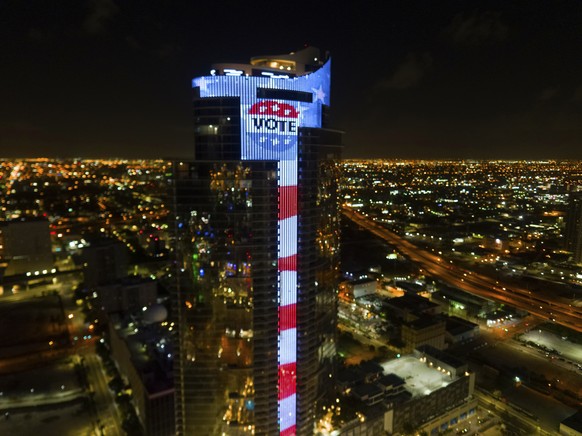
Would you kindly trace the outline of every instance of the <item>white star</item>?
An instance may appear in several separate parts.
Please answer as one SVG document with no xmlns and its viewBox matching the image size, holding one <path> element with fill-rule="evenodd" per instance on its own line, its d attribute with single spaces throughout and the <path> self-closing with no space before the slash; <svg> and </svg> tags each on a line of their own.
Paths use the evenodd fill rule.
<svg viewBox="0 0 582 436">
<path fill-rule="evenodd" d="M 274 144 L 272 145 L 278 145 L 279 141 L 278 139 L 273 139 L 272 143 Z"/>
<path fill-rule="evenodd" d="M 279 110 L 279 106 L 276 104 L 272 106 L 273 111 L 277 111 Z"/>
<path fill-rule="evenodd" d="M 266 141 L 266 137 L 263 136 L 262 138 L 261 136 L 259 141 L 262 143 Z"/>
<path fill-rule="evenodd" d="M 289 115 L 291 111 L 288 109 L 287 109 L 284 111 L 285 115 Z"/>
<path fill-rule="evenodd" d="M 200 91 L 207 92 L 208 90 L 208 84 L 212 82 L 207 81 L 205 77 L 203 76 L 204 77 L 200 77 L 198 81 L 198 85 L 200 89 Z"/>
<path fill-rule="evenodd" d="M 260 108 L 260 112 L 264 112 L 268 109 L 264 106 L 261 106 Z"/>
<path fill-rule="evenodd" d="M 318 89 L 314 88 L 312 88 L 312 90 L 315 94 L 315 101 L 319 100 L 320 101 L 323 103 L 326 96 L 326 95 L 323 90 L 322 85 L 320 85 Z"/>
</svg>

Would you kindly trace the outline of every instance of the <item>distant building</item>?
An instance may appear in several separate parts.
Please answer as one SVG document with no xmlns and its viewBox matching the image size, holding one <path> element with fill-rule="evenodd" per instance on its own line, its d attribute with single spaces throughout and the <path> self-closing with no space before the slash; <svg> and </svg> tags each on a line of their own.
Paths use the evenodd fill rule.
<svg viewBox="0 0 582 436">
<path fill-rule="evenodd" d="M 90 287 L 112 283 L 128 276 L 128 257 L 127 248 L 120 242 L 116 240 L 106 239 L 97 239 L 90 242 L 89 246 L 83 248 L 81 259 L 83 263 L 84 276 L 85 286 Z"/>
<path fill-rule="evenodd" d="M 568 208 L 566 225 L 565 240 L 566 250 L 573 252 L 573 261 L 578 264 L 582 264 L 582 191 L 575 191 L 570 193 L 569 208 Z"/>
<path fill-rule="evenodd" d="M 445 341 L 451 344 L 462 342 L 475 338 L 479 333 L 479 325 L 454 316 L 446 318 L 446 332 Z"/>
<path fill-rule="evenodd" d="M 466 316 L 475 318 L 485 316 L 485 314 L 494 310 L 498 306 L 491 300 L 486 299 L 452 288 L 444 288 L 431 294 L 431 301 L 437 303 L 442 307 L 444 311 L 450 314 L 459 313 L 459 311 Z"/>
<path fill-rule="evenodd" d="M 119 312 L 136 312 L 147 306 L 156 302 L 157 296 L 157 282 L 148 278 L 134 277 L 128 277 L 111 284 L 100 286 L 95 289 L 96 297 L 96 306 L 106 313 Z"/>
<path fill-rule="evenodd" d="M 394 373 L 406 381 L 407 390 L 413 395 L 410 399 L 401 403 L 393 402 L 385 416 L 384 423 L 384 430 L 391 434 L 400 433 L 414 429 L 418 432 L 424 431 L 428 434 L 437 434 L 445 431 L 451 426 L 475 413 L 477 402 L 473 397 L 475 382 L 475 377 L 474 373 L 466 371 L 466 364 L 429 347 L 414 352 L 418 357 L 407 356 L 387 362 L 384 366 L 386 371 Z"/>
<path fill-rule="evenodd" d="M 429 345 L 440 350 L 445 349 L 445 320 L 440 317 L 429 316 L 425 316 L 410 322 L 403 323 L 401 327 L 401 339 L 404 344 L 403 351 L 407 353 L 423 345 Z"/>
<path fill-rule="evenodd" d="M 390 299 L 385 302 L 385 305 L 390 312 L 396 317 L 401 320 L 409 322 L 417 319 L 428 314 L 433 316 L 441 313 L 441 309 L 439 305 L 423 297 L 418 296 L 407 292 L 404 296 Z"/>
<path fill-rule="evenodd" d="M 403 353 L 409 353 L 416 348 L 422 345 L 430 345 L 440 349 L 445 348 L 445 323 L 444 319 L 441 315 L 441 309 L 440 305 L 432 302 L 426 298 L 417 295 L 413 293 L 407 292 L 404 296 L 393 298 L 384 302 L 386 308 L 391 322 L 398 326 L 400 331 L 400 339 Z"/>
<path fill-rule="evenodd" d="M 6 221 L 0 222 L 0 263 L 6 263 L 5 276 L 23 274 L 29 272 L 33 273 L 37 271 L 41 273 L 45 270 L 49 270 L 54 267 L 51 246 L 49 223 L 47 219 L 35 218 Z"/>
<path fill-rule="evenodd" d="M 461 377 L 464 373 L 468 371 L 468 364 L 465 362 L 448 353 L 429 345 L 423 345 L 414 350 L 414 356 L 418 358 L 421 362 L 425 363 L 430 367 L 438 370 L 452 378 Z"/>
<path fill-rule="evenodd" d="M 358 298 L 369 295 L 375 294 L 377 289 L 377 281 L 374 279 L 365 278 L 365 279 L 354 280 L 347 285 L 350 287 L 354 298 Z"/>
<path fill-rule="evenodd" d="M 383 375 L 383 367 L 372 361 L 364 361 L 360 365 L 344 368 L 338 373 L 336 384 L 337 389 L 340 394 L 348 395 L 356 399 L 369 406 L 381 403 L 387 398 L 400 394 L 405 390 L 405 381 L 394 374 Z"/>
<path fill-rule="evenodd" d="M 111 348 L 111 356 L 116 363 L 122 377 L 131 386 L 132 400 L 138 417 L 145 431 L 145 436 L 175 436 L 173 369 L 173 349 L 168 328 L 157 314 L 162 312 L 167 313 L 163 307 L 161 312 L 155 304 L 144 313 L 144 317 L 147 321 L 149 311 L 155 312 L 149 323 L 140 317 L 133 316 L 120 318 L 113 316 L 109 321 L 109 340 Z"/>
</svg>

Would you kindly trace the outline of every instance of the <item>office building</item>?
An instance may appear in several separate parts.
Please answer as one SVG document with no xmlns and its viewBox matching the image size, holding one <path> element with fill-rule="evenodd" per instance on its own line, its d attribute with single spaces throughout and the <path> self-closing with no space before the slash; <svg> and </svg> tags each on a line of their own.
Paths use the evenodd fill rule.
<svg viewBox="0 0 582 436">
<path fill-rule="evenodd" d="M 318 403 L 333 384 L 339 249 L 338 161 L 340 156 L 341 133 L 328 128 L 330 60 L 321 58 L 317 49 L 308 48 L 288 55 L 254 57 L 249 64 L 220 64 L 213 67 L 210 75 L 193 79 L 195 136 L 194 160 L 175 162 L 172 181 L 174 204 L 177 289 L 174 308 L 179 334 L 175 370 L 177 433 L 183 435 L 212 434 L 312 435 Z"/>
<path fill-rule="evenodd" d="M 572 191 L 569 195 L 569 206 L 567 214 L 566 229 L 565 241 L 567 250 L 572 252 L 573 256 L 573 261 L 578 264 L 582 264 L 582 191 Z"/>
<path fill-rule="evenodd" d="M 128 266 L 129 258 L 126 247 L 120 242 L 116 240 L 105 238 L 98 238 L 100 239 L 91 240 L 89 244 L 83 248 L 81 258 L 83 269 L 85 286 L 90 287 L 111 284 L 128 276 Z"/>
</svg>

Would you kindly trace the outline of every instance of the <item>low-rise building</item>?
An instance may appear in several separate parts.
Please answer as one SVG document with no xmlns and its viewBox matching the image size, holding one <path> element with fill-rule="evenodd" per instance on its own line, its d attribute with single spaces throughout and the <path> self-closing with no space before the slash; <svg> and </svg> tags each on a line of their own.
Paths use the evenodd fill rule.
<svg viewBox="0 0 582 436">
<path fill-rule="evenodd" d="M 445 374 L 452 378 L 460 377 L 468 371 L 468 364 L 464 361 L 455 357 L 448 353 L 435 348 L 429 345 L 423 345 L 414 350 L 414 356 L 427 365 L 432 368 L 435 368 Z"/>
<path fill-rule="evenodd" d="M 357 383 L 343 393 L 347 396 L 346 405 L 355 409 L 358 418 L 344 424 L 339 431 L 339 435 L 360 436 L 368 436 L 380 434 L 404 434 L 414 432 L 425 432 L 431 435 L 436 435 L 469 418 L 476 412 L 477 402 L 473 397 L 475 382 L 475 375 L 468 371 L 465 363 L 444 355 L 440 351 L 430 347 L 425 347 L 416 351 L 416 355 L 408 355 L 385 362 L 381 365 L 385 374 L 367 384 L 360 375 L 358 383 L 352 376 L 351 383 Z M 354 399 L 359 401 L 359 406 L 352 403 Z"/>
<path fill-rule="evenodd" d="M 377 290 L 377 282 L 375 279 L 367 278 L 365 279 L 356 280 L 351 283 L 353 291 L 353 295 L 355 299 L 362 297 L 375 294 Z"/>
<path fill-rule="evenodd" d="M 454 316 L 446 318 L 446 332 L 445 341 L 451 344 L 459 343 L 473 339 L 479 334 L 479 325 Z"/>
<path fill-rule="evenodd" d="M 415 320 L 426 315 L 437 315 L 441 313 L 441 309 L 439 305 L 430 301 L 426 298 L 410 293 L 406 293 L 404 296 L 390 299 L 385 302 L 385 305 L 388 311 L 395 317 L 406 322 L 414 321 Z"/>
<path fill-rule="evenodd" d="M 395 374 L 406 381 L 406 390 L 412 395 L 408 400 L 400 402 L 394 401 L 388 405 L 388 409 L 384 417 L 384 430 L 389 434 L 395 434 L 413 431 L 426 431 L 433 435 L 433 428 L 427 428 L 427 425 L 439 417 L 446 415 L 446 419 L 450 422 L 448 415 L 451 410 L 459 407 L 459 415 L 455 418 L 459 420 L 464 408 L 459 406 L 472 404 L 475 381 L 475 375 L 467 371 L 457 375 L 445 373 L 413 356 L 409 355 L 399 359 L 395 359 L 384 364 L 385 371 Z M 467 409 L 467 417 L 471 409 L 473 414 L 476 404 Z"/>
<path fill-rule="evenodd" d="M 392 397 L 400 394 L 404 392 L 406 383 L 404 379 L 394 374 L 387 374 L 380 377 L 375 383 L 382 388 L 384 392 L 385 397 Z"/>
</svg>

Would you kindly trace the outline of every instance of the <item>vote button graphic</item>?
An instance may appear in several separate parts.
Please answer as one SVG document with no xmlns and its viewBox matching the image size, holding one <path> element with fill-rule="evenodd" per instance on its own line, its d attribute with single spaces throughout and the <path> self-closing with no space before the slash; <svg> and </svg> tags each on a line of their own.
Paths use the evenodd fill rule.
<svg viewBox="0 0 582 436">
<path fill-rule="evenodd" d="M 262 148 L 276 153 L 285 151 L 295 146 L 297 141 L 298 118 L 299 114 L 296 108 L 289 104 L 270 100 L 265 100 L 252 105 L 248 111 L 247 126 L 247 136 L 253 144 Z"/>
</svg>

